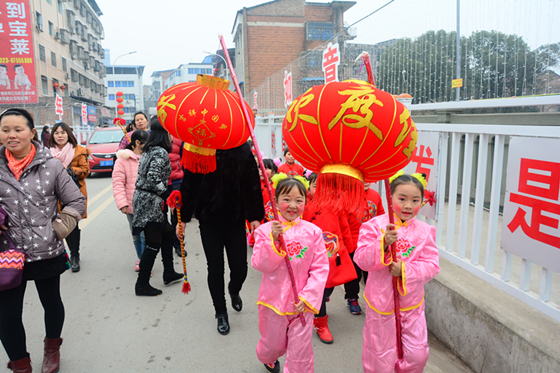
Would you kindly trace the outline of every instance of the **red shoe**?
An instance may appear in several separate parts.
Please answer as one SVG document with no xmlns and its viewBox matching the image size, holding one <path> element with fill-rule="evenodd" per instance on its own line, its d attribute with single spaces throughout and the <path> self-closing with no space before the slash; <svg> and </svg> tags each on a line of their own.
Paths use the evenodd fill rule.
<svg viewBox="0 0 560 373">
<path fill-rule="evenodd" d="M 314 319 L 314 323 L 315 329 L 321 342 L 328 344 L 332 344 L 333 342 L 333 337 L 328 327 L 328 315 L 327 315 L 323 317 L 315 317 Z"/>
<path fill-rule="evenodd" d="M 62 343 L 62 338 L 50 339 L 52 338 L 45 338 L 44 343 L 44 357 L 42 367 L 42 373 L 56 373 L 59 371 L 60 353 L 60 347 Z"/>
<path fill-rule="evenodd" d="M 31 362 L 29 357 L 28 357 L 15 361 L 10 361 L 8 364 L 8 369 L 12 370 L 15 373 L 32 373 L 32 371 Z"/>
</svg>

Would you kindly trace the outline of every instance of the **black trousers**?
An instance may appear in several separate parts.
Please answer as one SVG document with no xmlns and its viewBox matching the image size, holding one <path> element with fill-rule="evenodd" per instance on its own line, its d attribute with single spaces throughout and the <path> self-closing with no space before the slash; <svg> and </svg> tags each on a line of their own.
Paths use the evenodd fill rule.
<svg viewBox="0 0 560 373">
<path fill-rule="evenodd" d="M 65 239 L 67 244 L 70 251 L 70 255 L 73 256 L 77 256 L 79 259 L 79 252 L 80 240 L 81 232 L 77 224 L 76 226 L 72 232 Z"/>
<path fill-rule="evenodd" d="M 213 223 L 201 221 L 199 225 L 202 243 L 207 261 L 208 275 L 207 281 L 215 309 L 216 315 L 226 312 L 225 287 L 224 276 L 225 272 L 224 251 L 224 246 L 226 252 L 228 263 L 230 270 L 230 280 L 228 286 L 228 293 L 235 295 L 239 294 L 248 272 L 247 253 L 247 240 L 245 232 L 245 222 L 241 221 L 233 223 Z"/>
<path fill-rule="evenodd" d="M 354 253 L 349 253 L 350 256 L 353 262 L 357 275 L 356 279 L 344 284 L 345 294 L 345 299 L 354 298 L 359 298 L 360 284 L 359 284 L 363 274 L 365 282 L 367 279 L 367 272 L 362 271 L 361 269 L 353 260 Z"/>
<path fill-rule="evenodd" d="M 8 356 L 12 362 L 25 358 L 29 355 L 26 349 L 26 337 L 22 319 L 24 294 L 26 289 L 27 281 L 23 281 L 21 285 L 15 288 L 3 291 L 0 291 L 0 339 Z M 46 338 L 60 338 L 61 333 L 63 326 L 65 314 L 64 308 L 60 294 L 60 275 L 45 279 L 35 280 L 35 284 L 41 302 L 44 309 L 44 317 L 46 333 Z"/>
<path fill-rule="evenodd" d="M 327 300 L 332 294 L 334 290 L 334 288 L 325 288 L 324 290 L 323 297 L 320 310 L 316 317 L 323 317 L 327 315 L 326 304 Z"/>
</svg>

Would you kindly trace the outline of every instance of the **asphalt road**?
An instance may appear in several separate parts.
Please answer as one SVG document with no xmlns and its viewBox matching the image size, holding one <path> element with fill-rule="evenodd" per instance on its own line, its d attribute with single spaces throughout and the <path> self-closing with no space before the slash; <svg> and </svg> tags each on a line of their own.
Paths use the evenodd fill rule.
<svg viewBox="0 0 560 373">
<path fill-rule="evenodd" d="M 181 282 L 165 287 L 162 280 L 162 265 L 160 259 L 155 263 L 151 285 L 164 291 L 159 297 L 138 297 L 133 293 L 137 275 L 134 269 L 136 257 L 126 218 L 117 210 L 112 194 L 110 175 L 97 174 L 88 178 L 88 218 L 82 221 L 81 271 L 77 273 L 66 272 L 62 277 L 61 290 L 66 312 L 61 353 L 61 373 L 142 372 L 266 372 L 256 357 L 255 348 L 259 338 L 256 303 L 261 275 L 251 267 L 241 295 L 245 305 L 241 313 L 235 312 L 228 303 L 231 332 L 225 337 L 217 332 L 211 299 L 206 282 L 206 265 L 196 220 L 186 226 L 187 268 L 192 290 L 187 296 L 181 292 Z M 340 287 L 335 290 L 328 305 L 329 323 L 334 339 L 333 345 L 324 345 L 314 334 L 313 339 L 316 372 L 361 372 L 362 331 L 365 315 L 353 316 L 347 310 L 343 292 Z M 28 347 L 35 371 L 40 371 L 44 335 L 43 312 L 34 285 L 29 283 L 24 303 L 24 323 L 26 327 Z M 431 336 L 430 341 L 431 354 L 425 372 L 472 372 L 466 366 Z M 0 354 L 0 372 L 10 372 L 6 368 L 7 356 L 2 348 Z M 181 260 L 175 258 L 175 270 L 181 272 Z M 365 303 L 359 299 L 363 309 Z M 252 254 L 249 248 L 248 257 Z"/>
</svg>

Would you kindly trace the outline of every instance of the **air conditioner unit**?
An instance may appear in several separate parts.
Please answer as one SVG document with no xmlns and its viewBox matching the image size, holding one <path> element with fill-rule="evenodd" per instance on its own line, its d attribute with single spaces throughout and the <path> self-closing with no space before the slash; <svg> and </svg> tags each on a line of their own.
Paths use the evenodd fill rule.
<svg viewBox="0 0 560 373">
<path fill-rule="evenodd" d="M 82 88 L 78 88 L 77 92 L 77 96 L 83 96 L 83 90 Z"/>
<path fill-rule="evenodd" d="M 43 25 L 39 23 L 37 23 L 36 27 L 39 32 L 43 32 L 44 31 L 43 29 Z"/>
<path fill-rule="evenodd" d="M 60 40 L 60 32 L 56 32 L 54 37 L 56 41 L 57 40 Z"/>
<path fill-rule="evenodd" d="M 75 91 L 71 91 L 70 94 L 72 96 L 76 96 L 76 92 Z"/>
<path fill-rule="evenodd" d="M 65 73 L 65 79 L 68 80 L 69 78 L 69 73 Z"/>
</svg>

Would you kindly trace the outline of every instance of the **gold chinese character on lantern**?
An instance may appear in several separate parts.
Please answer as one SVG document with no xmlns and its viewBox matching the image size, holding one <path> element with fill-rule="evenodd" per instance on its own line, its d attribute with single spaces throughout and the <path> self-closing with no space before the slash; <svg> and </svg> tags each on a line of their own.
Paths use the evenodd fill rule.
<svg viewBox="0 0 560 373">
<path fill-rule="evenodd" d="M 157 115 L 160 122 L 165 122 L 167 116 L 167 112 L 165 110 L 166 106 L 173 110 L 176 110 L 176 105 L 175 105 L 170 102 L 176 98 L 175 94 L 170 95 L 172 96 L 162 96 L 159 101 L 160 106 L 157 110 Z"/>
<path fill-rule="evenodd" d="M 366 87 L 362 87 L 358 88 L 353 88 L 338 92 L 340 95 L 349 96 L 347 100 L 342 104 L 340 109 L 336 116 L 331 121 L 328 126 L 329 130 L 335 127 L 340 120 L 344 126 L 355 129 L 368 128 L 379 140 L 383 140 L 383 134 L 379 128 L 374 125 L 371 121 L 373 118 L 373 113 L 371 106 L 375 104 L 383 108 L 383 103 L 377 99 L 374 88 Z M 344 114 L 351 109 L 354 113 Z"/>
<path fill-rule="evenodd" d="M 313 100 L 315 96 L 312 94 L 301 96 L 301 99 L 294 101 L 290 107 L 286 116 L 286 121 L 292 125 L 287 131 L 293 131 L 296 127 L 299 119 L 312 124 L 318 124 L 318 122 L 313 116 L 305 114 L 300 114 L 299 111 L 300 109 L 305 107 L 310 104 Z"/>
</svg>

